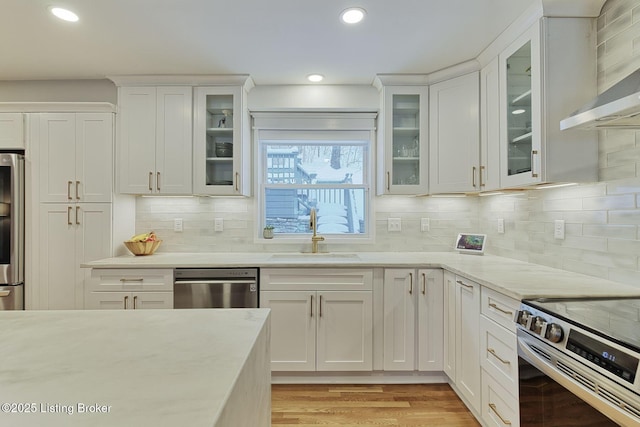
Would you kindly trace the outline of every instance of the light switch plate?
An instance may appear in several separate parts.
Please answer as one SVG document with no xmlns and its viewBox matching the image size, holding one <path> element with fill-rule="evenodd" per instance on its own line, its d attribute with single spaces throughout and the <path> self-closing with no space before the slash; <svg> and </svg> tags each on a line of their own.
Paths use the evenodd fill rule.
<svg viewBox="0 0 640 427">
<path fill-rule="evenodd" d="M 421 218 L 421 230 L 422 232 L 426 232 L 430 231 L 430 218 Z"/>
<path fill-rule="evenodd" d="M 394 232 L 398 232 L 401 231 L 401 218 L 388 218 L 388 231 Z"/>
<path fill-rule="evenodd" d="M 175 218 L 174 221 L 174 231 L 177 232 L 182 232 L 183 230 L 183 219 L 181 218 Z"/>
<path fill-rule="evenodd" d="M 503 218 L 499 218 L 497 221 L 497 232 L 500 234 L 504 234 L 505 232 L 505 227 L 504 220 Z"/>
<path fill-rule="evenodd" d="M 214 221 L 214 231 L 219 232 L 223 231 L 224 228 L 223 223 L 223 218 L 215 218 Z"/>
<path fill-rule="evenodd" d="M 555 239 L 564 240 L 565 238 L 565 221 L 563 220 L 555 220 L 554 223 L 554 237 Z"/>
</svg>

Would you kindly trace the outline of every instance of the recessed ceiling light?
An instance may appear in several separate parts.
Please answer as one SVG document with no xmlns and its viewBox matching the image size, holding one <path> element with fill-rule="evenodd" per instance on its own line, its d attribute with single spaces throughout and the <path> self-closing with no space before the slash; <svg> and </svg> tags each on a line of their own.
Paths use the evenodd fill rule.
<svg viewBox="0 0 640 427">
<path fill-rule="evenodd" d="M 364 9 L 356 7 L 348 8 L 341 12 L 340 16 L 342 21 L 348 24 L 353 24 L 358 23 L 363 20 L 366 13 Z"/>
<path fill-rule="evenodd" d="M 311 74 L 307 76 L 307 79 L 311 82 L 319 82 L 323 80 L 324 78 L 324 76 L 320 74 Z"/>
<path fill-rule="evenodd" d="M 77 22 L 79 19 L 78 15 L 71 11 L 63 8 L 57 7 L 50 7 L 49 9 L 51 13 L 60 19 L 71 22 Z"/>
<path fill-rule="evenodd" d="M 523 109 L 518 109 L 511 112 L 513 113 L 511 114 L 516 115 L 522 114 L 526 111 Z"/>
</svg>

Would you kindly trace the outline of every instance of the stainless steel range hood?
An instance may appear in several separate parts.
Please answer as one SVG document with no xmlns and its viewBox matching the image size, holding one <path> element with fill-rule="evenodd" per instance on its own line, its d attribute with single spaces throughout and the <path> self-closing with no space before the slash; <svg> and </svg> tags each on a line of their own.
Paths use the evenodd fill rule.
<svg viewBox="0 0 640 427">
<path fill-rule="evenodd" d="M 560 130 L 573 129 L 640 129 L 640 68 L 604 92 L 577 111 L 560 122 Z"/>
</svg>

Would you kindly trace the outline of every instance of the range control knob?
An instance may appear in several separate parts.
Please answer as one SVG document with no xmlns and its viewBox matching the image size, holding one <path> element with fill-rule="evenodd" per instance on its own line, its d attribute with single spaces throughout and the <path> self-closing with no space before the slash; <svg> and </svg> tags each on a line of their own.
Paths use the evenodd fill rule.
<svg viewBox="0 0 640 427">
<path fill-rule="evenodd" d="M 523 311 L 518 311 L 516 321 L 519 324 L 526 327 L 528 321 L 531 316 L 530 312 L 526 310 L 521 310 Z"/>
<path fill-rule="evenodd" d="M 545 337 L 546 338 L 553 343 L 557 343 L 562 341 L 564 334 L 562 329 L 560 325 L 553 323 L 549 325 L 548 325 Z"/>
<path fill-rule="evenodd" d="M 530 330 L 539 335 L 541 335 L 543 328 L 544 327 L 546 322 L 545 321 L 542 317 L 537 316 L 532 319 L 531 323 Z"/>
</svg>

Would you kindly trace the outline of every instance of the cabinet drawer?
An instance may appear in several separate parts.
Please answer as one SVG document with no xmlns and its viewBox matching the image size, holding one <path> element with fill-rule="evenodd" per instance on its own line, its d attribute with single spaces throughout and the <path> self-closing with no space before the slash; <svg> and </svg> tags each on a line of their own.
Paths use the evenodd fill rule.
<svg viewBox="0 0 640 427">
<path fill-rule="evenodd" d="M 519 427 L 519 404 L 517 394 L 510 393 L 501 386 L 493 377 L 484 370 L 482 372 L 482 418 L 486 426 L 505 427 Z"/>
<path fill-rule="evenodd" d="M 261 290 L 306 290 L 310 291 L 321 290 L 338 290 L 342 291 L 353 290 L 372 290 L 373 284 L 373 269 L 357 269 L 347 268 L 343 269 L 327 268 L 294 269 L 290 268 L 267 268 L 260 270 L 260 286 Z"/>
<path fill-rule="evenodd" d="M 482 287 L 481 296 L 481 313 L 504 327 L 514 332 L 516 329 L 514 320 L 515 312 L 519 308 L 520 302 L 516 300 L 486 287 Z"/>
<path fill-rule="evenodd" d="M 481 364 L 484 370 L 490 373 L 493 377 L 498 382 L 513 395 L 517 394 L 518 388 L 518 370 L 517 339 L 515 333 L 506 330 L 485 317 L 480 315 L 480 325 L 481 341 L 480 346 Z"/>
<path fill-rule="evenodd" d="M 89 290 L 102 292 L 107 291 L 173 291 L 173 269 L 92 269 L 90 281 Z"/>
</svg>

